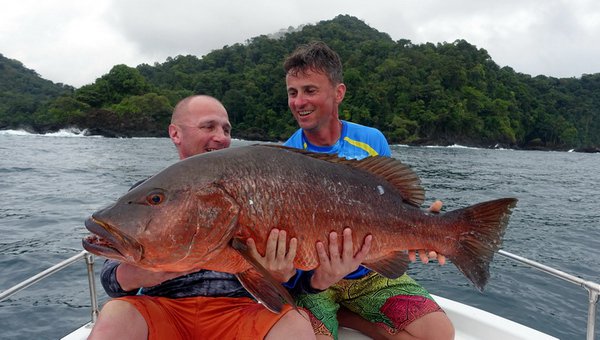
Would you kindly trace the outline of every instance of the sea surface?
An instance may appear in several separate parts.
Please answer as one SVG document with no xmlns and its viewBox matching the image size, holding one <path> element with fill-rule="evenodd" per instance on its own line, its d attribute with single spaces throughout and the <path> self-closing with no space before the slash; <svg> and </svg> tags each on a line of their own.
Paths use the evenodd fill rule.
<svg viewBox="0 0 600 340">
<path fill-rule="evenodd" d="M 82 222 L 94 211 L 114 201 L 134 183 L 155 173 L 178 160 L 169 138 L 112 139 L 99 137 L 85 137 L 69 132 L 47 135 L 34 135 L 17 131 L 0 131 L 0 292 L 53 265 L 82 251 L 81 238 L 87 234 Z M 444 210 L 452 210 L 482 201 L 503 197 L 515 197 L 519 199 L 504 239 L 504 250 L 542 263 L 590 281 L 600 282 L 600 154 L 477 149 L 460 147 L 410 147 L 393 145 L 393 156 L 412 166 L 419 175 L 426 190 L 426 207 L 435 199 L 444 201 Z M 585 289 L 497 255 L 491 266 L 491 280 L 482 294 L 452 265 L 412 264 L 410 275 L 435 294 L 475 306 L 563 339 L 585 339 L 588 295 Z M 90 320 L 90 302 L 85 266 L 83 260 L 0 303 L 0 339 L 57 339 Z M 102 303 L 107 299 L 97 278 L 96 283 Z M 96 277 L 103 259 L 96 258 Z M 234 141 L 234 147 L 252 142 Z M 600 324 L 594 334 L 600 339 Z"/>
</svg>

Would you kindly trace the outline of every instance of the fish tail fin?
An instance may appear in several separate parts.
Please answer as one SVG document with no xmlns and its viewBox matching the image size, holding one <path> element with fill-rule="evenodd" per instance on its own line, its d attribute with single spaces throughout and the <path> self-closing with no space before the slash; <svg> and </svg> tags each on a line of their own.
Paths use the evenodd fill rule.
<svg viewBox="0 0 600 340">
<path fill-rule="evenodd" d="M 510 215 L 517 202 L 516 198 L 503 198 L 473 205 L 469 207 L 448 212 L 445 216 L 450 218 L 451 223 L 456 223 L 463 226 L 460 230 L 458 237 L 458 248 L 455 254 L 449 257 L 457 267 L 476 287 L 481 292 L 489 279 L 489 266 L 496 251 L 500 249 L 502 242 L 502 238 L 506 229 Z"/>
</svg>

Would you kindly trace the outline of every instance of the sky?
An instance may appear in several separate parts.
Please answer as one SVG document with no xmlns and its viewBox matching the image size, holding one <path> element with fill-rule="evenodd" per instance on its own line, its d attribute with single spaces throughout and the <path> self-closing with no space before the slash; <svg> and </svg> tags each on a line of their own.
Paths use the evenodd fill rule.
<svg viewBox="0 0 600 340">
<path fill-rule="evenodd" d="M 376 30 L 386 33 L 394 40 L 409 39 L 413 44 L 453 42 L 459 38 L 486 50 L 497 65 L 512 67 L 515 71 L 535 76 L 540 74 L 555 77 L 579 77 L 583 74 L 600 73 L 600 1 L 594 0 L 333 0 L 226 0 L 212 1 L 192 0 L 47 0 L 0 0 L 0 53 L 5 57 L 18 60 L 45 79 L 78 87 L 92 83 L 119 63 L 134 67 L 140 64 L 162 63 L 169 57 L 192 54 L 201 57 L 213 50 L 237 43 L 243 43 L 256 36 L 331 19 L 341 14 L 357 17 Z"/>
</svg>

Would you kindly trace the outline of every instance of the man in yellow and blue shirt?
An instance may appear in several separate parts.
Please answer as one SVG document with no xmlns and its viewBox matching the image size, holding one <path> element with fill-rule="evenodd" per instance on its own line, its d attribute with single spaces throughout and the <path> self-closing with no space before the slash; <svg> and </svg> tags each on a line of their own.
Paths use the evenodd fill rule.
<svg viewBox="0 0 600 340">
<path fill-rule="evenodd" d="M 362 251 L 371 244 L 367 239 L 356 255 L 345 251 L 347 238 L 352 232 L 348 229 L 343 231 L 344 247 L 340 252 L 330 234 L 329 253 L 325 252 L 325 246 L 317 244 L 320 264 L 315 270 L 307 272 L 298 271 L 285 285 L 294 293 L 298 305 L 311 311 L 311 322 L 317 338 L 337 338 L 338 325 L 354 328 L 374 338 L 387 338 L 454 339 L 454 329 L 451 322 L 425 289 L 405 274 L 397 279 L 388 279 L 359 265 L 367 252 Z M 350 159 L 360 159 L 371 156 L 391 156 L 390 148 L 383 134 L 377 129 L 339 120 L 338 107 L 344 97 L 346 88 L 343 82 L 341 62 L 338 55 L 321 41 L 301 46 L 288 57 L 284 64 L 289 107 L 300 128 L 283 145 L 315 152 L 333 154 Z"/>
</svg>

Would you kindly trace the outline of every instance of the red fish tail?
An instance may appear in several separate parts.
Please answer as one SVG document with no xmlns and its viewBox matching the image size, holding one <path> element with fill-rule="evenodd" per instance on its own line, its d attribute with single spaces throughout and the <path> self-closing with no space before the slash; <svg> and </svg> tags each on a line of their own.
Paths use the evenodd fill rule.
<svg viewBox="0 0 600 340">
<path fill-rule="evenodd" d="M 456 240 L 458 244 L 453 255 L 449 257 L 457 267 L 481 292 L 489 279 L 489 265 L 493 258 L 495 252 L 500 249 L 503 237 L 512 209 L 518 203 L 516 198 L 503 198 L 481 203 L 468 207 L 449 212 L 446 215 L 453 227 L 459 226 L 459 232 Z"/>
</svg>

